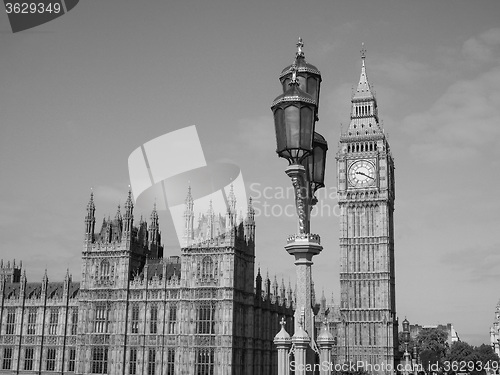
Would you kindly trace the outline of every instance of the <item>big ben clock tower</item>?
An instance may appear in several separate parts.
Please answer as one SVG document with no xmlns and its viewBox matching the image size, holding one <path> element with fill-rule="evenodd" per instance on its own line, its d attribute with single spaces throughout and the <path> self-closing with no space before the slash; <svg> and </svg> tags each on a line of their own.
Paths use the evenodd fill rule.
<svg viewBox="0 0 500 375">
<path fill-rule="evenodd" d="M 340 308 L 342 323 L 338 333 L 338 362 L 362 362 L 374 367 L 365 370 L 375 373 L 388 373 L 394 365 L 394 357 L 397 346 L 397 324 L 395 300 L 394 229 L 393 215 L 395 194 L 394 173 L 394 164 L 387 138 L 379 123 L 377 102 L 367 78 L 365 65 L 366 51 L 363 46 L 361 53 L 362 61 L 360 80 L 352 98 L 350 122 L 349 128 L 342 133 L 337 158 L 338 195 L 341 212 L 340 223 L 340 279 L 341 295 Z"/>
</svg>

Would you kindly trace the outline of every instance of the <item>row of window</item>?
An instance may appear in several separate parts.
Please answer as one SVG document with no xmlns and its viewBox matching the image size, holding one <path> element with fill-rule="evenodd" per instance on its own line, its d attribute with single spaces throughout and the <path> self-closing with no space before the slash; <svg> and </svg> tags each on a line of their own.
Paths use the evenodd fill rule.
<svg viewBox="0 0 500 375">
<path fill-rule="evenodd" d="M 46 333 L 49 335 L 57 335 L 57 330 L 59 319 L 59 308 L 54 308 L 49 310 L 49 324 Z M 37 318 L 37 309 L 35 308 L 28 309 L 26 331 L 26 335 L 33 335 L 37 334 L 36 324 Z M 16 314 L 15 309 L 7 309 L 5 335 L 11 335 L 15 334 L 16 320 Z M 77 335 L 78 309 L 74 308 L 71 313 L 71 320 L 69 332 L 70 335 Z"/>
<path fill-rule="evenodd" d="M 214 375 L 214 349 L 203 349 L 198 351 L 196 355 L 195 374 L 200 375 Z M 90 368 L 92 374 L 108 374 L 108 347 L 93 347 Z M 45 367 L 45 371 L 56 371 L 57 348 L 48 348 L 46 352 Z M 156 349 L 150 348 L 147 352 L 147 375 L 156 375 L 157 356 Z M 33 370 L 34 358 L 35 351 L 33 347 L 24 348 L 24 365 L 23 370 L 29 371 Z M 129 375 L 138 375 L 138 349 L 130 349 L 129 364 Z M 13 347 L 4 348 L 2 366 L 2 370 L 12 370 L 13 358 Z M 166 367 L 166 375 L 173 375 L 175 370 L 175 349 L 172 348 L 167 350 Z M 76 350 L 73 348 L 69 350 L 69 358 L 67 371 L 71 372 L 75 372 Z"/>
<path fill-rule="evenodd" d="M 362 152 L 377 151 L 378 147 L 376 142 L 361 142 L 363 143 L 358 143 L 348 144 L 347 151 L 350 152 Z"/>
<path fill-rule="evenodd" d="M 216 277 L 218 273 L 218 266 L 216 261 L 214 264 L 214 262 L 210 256 L 205 256 L 202 260 L 197 266 L 197 278 L 200 279 L 212 279 Z"/>
<path fill-rule="evenodd" d="M 147 353 L 147 375 L 156 375 L 156 349 L 149 349 Z M 138 375 L 138 370 L 137 366 L 138 362 L 138 349 L 130 349 L 129 366 L 129 375 Z M 175 365 L 175 349 L 168 349 L 167 354 L 166 371 L 166 375 L 174 375 Z"/>
<path fill-rule="evenodd" d="M 196 332 L 202 334 L 211 334 L 215 333 L 215 305 L 207 305 L 199 307 L 197 315 L 197 327 Z M 96 306 L 96 311 L 94 319 L 94 333 L 104 333 L 108 332 L 109 320 L 109 307 L 105 304 Z M 59 319 L 59 309 L 55 308 L 50 310 L 49 323 L 46 331 L 48 335 L 57 335 L 57 330 Z M 27 317 L 26 335 L 35 335 L 37 332 L 36 325 L 37 313 L 36 309 L 29 309 Z M 158 305 L 152 305 L 149 314 L 149 333 L 154 334 L 158 333 Z M 5 335 L 11 335 L 15 334 L 16 316 L 14 308 L 7 311 Z M 140 312 L 138 303 L 132 306 L 131 319 L 131 333 L 139 333 Z M 167 325 L 167 334 L 174 334 L 177 320 L 177 307 L 173 304 L 169 309 L 169 319 Z M 73 309 L 71 315 L 71 323 L 69 331 L 70 335 L 77 335 L 78 309 Z"/>
<path fill-rule="evenodd" d="M 33 347 L 28 347 L 24 349 L 24 358 L 21 362 L 23 370 L 29 371 L 33 370 L 34 360 L 35 351 Z M 49 348 L 46 350 L 45 365 L 45 371 L 56 371 L 56 363 L 57 349 L 53 348 Z M 3 352 L 3 356 L 2 367 L 3 370 L 12 370 L 13 358 L 13 347 L 6 347 Z M 67 371 L 71 372 L 75 372 L 76 350 L 73 348 L 69 350 L 69 358 Z"/>
<path fill-rule="evenodd" d="M 135 304 L 132 306 L 131 319 L 131 333 L 139 333 L 139 329 L 140 315 L 139 305 Z M 150 309 L 150 317 L 149 332 L 152 334 L 158 333 L 158 306 L 152 305 Z M 177 308 L 175 305 L 171 305 L 169 309 L 169 319 L 167 325 L 167 333 L 171 334 L 175 333 L 175 328 L 177 320 Z"/>
<path fill-rule="evenodd" d="M 356 105 L 354 106 L 354 110 L 355 116 L 367 116 L 372 115 L 374 114 L 373 107 L 369 104 L 366 104 L 362 105 Z"/>
<path fill-rule="evenodd" d="M 197 325 L 196 332 L 199 334 L 215 334 L 215 305 L 206 305 L 199 307 L 197 314 Z M 150 311 L 149 332 L 152 334 L 158 333 L 158 308 L 156 305 L 152 305 Z M 171 334 L 175 333 L 175 328 L 177 320 L 177 309 L 175 305 L 171 305 L 169 311 L 169 319 L 167 325 L 167 333 Z M 140 321 L 139 306 L 133 304 L 131 318 L 131 333 L 139 333 L 139 323 Z M 101 324 L 101 320 L 96 320 L 96 325 Z M 96 328 L 96 332 L 104 332 L 97 330 Z"/>
</svg>

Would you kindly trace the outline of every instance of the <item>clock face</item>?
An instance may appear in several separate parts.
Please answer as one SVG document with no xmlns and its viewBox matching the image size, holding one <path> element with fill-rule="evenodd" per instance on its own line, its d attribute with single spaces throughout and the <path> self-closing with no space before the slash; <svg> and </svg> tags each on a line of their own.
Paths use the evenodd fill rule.
<svg viewBox="0 0 500 375">
<path fill-rule="evenodd" d="M 373 185 L 375 182 L 375 170 L 374 165 L 370 162 L 365 160 L 361 160 L 355 162 L 350 166 L 348 176 L 349 181 L 352 186 L 357 187 L 365 187 Z"/>
</svg>

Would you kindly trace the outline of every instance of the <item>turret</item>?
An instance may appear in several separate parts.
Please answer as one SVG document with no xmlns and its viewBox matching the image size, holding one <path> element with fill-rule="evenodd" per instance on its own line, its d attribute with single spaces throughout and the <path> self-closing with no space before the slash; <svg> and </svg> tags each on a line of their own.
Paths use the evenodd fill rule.
<svg viewBox="0 0 500 375">
<path fill-rule="evenodd" d="M 20 278 L 20 299 L 23 300 L 24 298 L 26 287 L 27 280 L 26 276 L 26 272 L 24 270 Z"/>
<path fill-rule="evenodd" d="M 320 302 L 321 307 L 321 311 L 325 312 L 327 308 L 326 305 L 327 302 L 326 299 L 324 292 L 324 288 L 322 291 L 322 294 Z"/>
<path fill-rule="evenodd" d="M 267 298 L 269 298 L 269 297 L 271 293 L 271 282 L 269 278 L 269 274 L 267 271 L 266 275 L 265 284 L 265 289 Z"/>
<path fill-rule="evenodd" d="M 291 304 L 293 300 L 293 291 L 291 286 L 291 282 L 289 280 L 289 283 L 287 291 L 287 298 L 289 303 Z"/>
<path fill-rule="evenodd" d="M 155 203 L 152 211 L 150 217 L 150 225 L 148 231 L 148 240 L 150 245 L 153 244 L 159 244 L 160 240 L 159 223 L 159 219 L 158 214 L 156 208 L 156 203 Z"/>
<path fill-rule="evenodd" d="M 215 214 L 213 208 L 212 200 L 210 200 L 209 207 L 207 214 L 208 221 L 207 222 L 207 231 L 205 239 L 213 239 L 214 237 L 214 224 Z"/>
<path fill-rule="evenodd" d="M 234 227 L 236 224 L 236 197 L 234 193 L 233 184 L 231 184 L 230 187 L 230 191 L 227 198 L 227 203 L 226 226 L 226 233 L 234 233 Z"/>
<path fill-rule="evenodd" d="M 185 200 L 186 208 L 184 212 L 184 242 L 183 246 L 190 246 L 194 238 L 194 201 L 191 192 L 191 186 L 188 186 L 188 192 L 187 196 Z"/>
<path fill-rule="evenodd" d="M 122 242 L 130 243 L 133 223 L 133 211 L 132 192 L 129 186 L 128 196 L 124 206 L 125 212 L 123 217 Z"/>
<path fill-rule="evenodd" d="M 93 192 L 91 192 L 90 199 L 87 205 L 87 213 L 85 217 L 85 244 L 89 244 L 94 242 L 95 216 L 95 206 L 93 196 Z"/>
<path fill-rule="evenodd" d="M 244 222 L 245 238 L 246 236 L 247 241 L 251 241 L 254 242 L 255 240 L 255 211 L 253 207 L 252 200 L 251 196 L 248 201 L 247 214 L 247 216 Z"/>
<path fill-rule="evenodd" d="M 123 233 L 123 219 L 120 208 L 120 205 L 118 205 L 116 215 L 115 213 L 115 218 L 113 222 L 108 218 L 108 230 L 109 228 L 108 242 L 121 242 L 121 240 Z"/>
<path fill-rule="evenodd" d="M 260 272 L 260 268 L 259 266 L 258 271 L 256 278 L 256 293 L 259 298 L 262 294 L 262 277 Z"/>
<path fill-rule="evenodd" d="M 48 283 L 47 269 L 45 269 L 44 275 L 42 279 L 42 283 L 41 288 L 42 299 L 45 299 L 47 291 Z"/>
<path fill-rule="evenodd" d="M 163 249 L 161 246 L 161 236 L 159 228 L 159 219 L 158 214 L 156 208 L 156 204 L 155 202 L 150 218 L 150 225 L 148 231 L 148 246 L 151 253 L 151 258 L 159 258 L 163 257 Z"/>
<path fill-rule="evenodd" d="M 64 279 L 63 288 L 63 294 L 65 298 L 67 298 L 70 284 L 71 284 L 72 280 L 71 276 L 69 273 L 69 269 L 67 269 L 66 274 Z"/>
<path fill-rule="evenodd" d="M 280 289 L 280 296 L 282 301 L 284 301 L 286 298 L 286 290 L 284 282 L 284 280 L 282 277 L 282 281 Z"/>
<path fill-rule="evenodd" d="M 277 279 L 275 274 L 273 284 L 273 295 L 276 297 L 278 297 L 279 294 L 278 289 L 278 284 Z"/>
<path fill-rule="evenodd" d="M 5 286 L 6 280 L 4 275 L 2 274 L 0 274 L 0 299 L 3 299 L 4 295 Z"/>
</svg>

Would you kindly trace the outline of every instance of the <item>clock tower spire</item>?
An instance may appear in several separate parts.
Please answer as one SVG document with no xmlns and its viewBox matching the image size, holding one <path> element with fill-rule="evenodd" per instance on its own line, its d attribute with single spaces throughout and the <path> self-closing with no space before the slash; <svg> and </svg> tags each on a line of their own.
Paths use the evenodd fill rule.
<svg viewBox="0 0 500 375">
<path fill-rule="evenodd" d="M 340 282 L 341 288 L 340 311 L 343 323 L 339 333 L 339 362 L 355 362 L 360 361 L 374 365 L 386 364 L 394 366 L 394 356 L 398 345 L 397 338 L 397 323 L 395 305 L 394 225 L 393 217 L 395 193 L 394 184 L 394 163 L 387 138 L 379 123 L 377 101 L 367 77 L 366 68 L 366 51 L 363 44 L 361 55 L 361 72 L 359 82 L 351 100 L 351 111 L 349 128 L 341 135 L 337 161 L 338 189 L 339 206 L 341 210 L 340 225 Z"/>
</svg>

